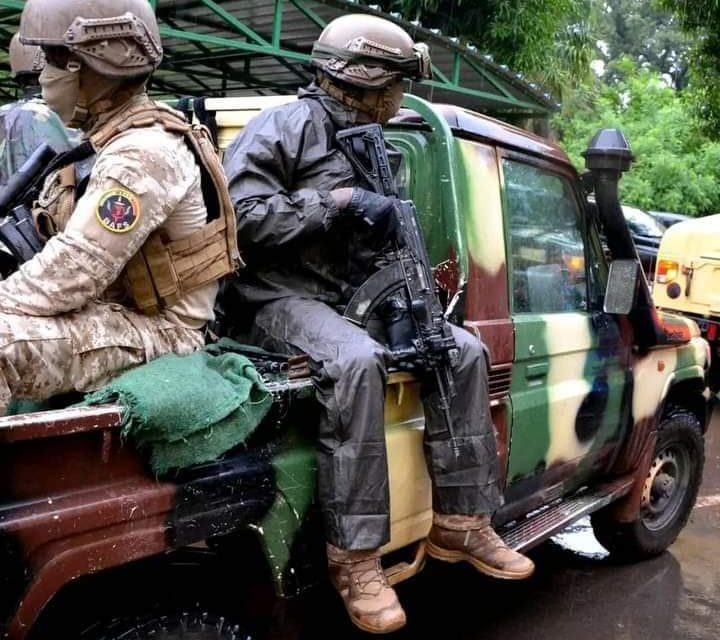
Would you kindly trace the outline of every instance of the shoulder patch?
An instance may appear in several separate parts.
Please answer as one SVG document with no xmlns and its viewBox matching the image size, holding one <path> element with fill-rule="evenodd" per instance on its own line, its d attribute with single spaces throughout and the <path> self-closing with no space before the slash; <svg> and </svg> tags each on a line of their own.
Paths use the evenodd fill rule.
<svg viewBox="0 0 720 640">
<path fill-rule="evenodd" d="M 137 197 L 132 193 L 123 189 L 113 189 L 103 193 L 99 200 L 96 212 L 97 217 L 101 225 L 108 230 L 115 233 L 126 233 L 133 229 L 140 217 L 140 206 Z"/>
</svg>

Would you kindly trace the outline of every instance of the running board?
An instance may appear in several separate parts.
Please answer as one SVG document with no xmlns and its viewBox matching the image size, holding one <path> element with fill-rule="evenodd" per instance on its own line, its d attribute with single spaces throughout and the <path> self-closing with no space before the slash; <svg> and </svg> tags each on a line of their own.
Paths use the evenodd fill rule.
<svg viewBox="0 0 720 640">
<path fill-rule="evenodd" d="M 417 543 L 413 560 L 410 562 L 400 562 L 394 565 L 384 569 L 389 584 L 393 586 L 417 574 L 424 567 L 426 555 L 426 551 L 425 540 Z"/>
<path fill-rule="evenodd" d="M 629 477 L 620 480 L 600 488 L 594 492 L 563 500 L 535 512 L 522 520 L 517 520 L 500 528 L 498 532 L 508 545 L 517 551 L 524 551 L 541 543 L 583 517 L 608 505 L 629 492 L 633 483 L 633 478 Z"/>
</svg>

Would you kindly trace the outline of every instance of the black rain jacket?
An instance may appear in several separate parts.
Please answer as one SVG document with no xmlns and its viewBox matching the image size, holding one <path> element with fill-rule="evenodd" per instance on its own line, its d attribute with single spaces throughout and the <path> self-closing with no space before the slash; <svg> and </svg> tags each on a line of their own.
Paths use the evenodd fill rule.
<svg viewBox="0 0 720 640">
<path fill-rule="evenodd" d="M 232 143 L 225 155 L 224 165 L 237 216 L 239 245 L 247 265 L 231 285 L 241 304 L 257 305 L 285 297 L 298 296 L 322 301 L 336 308 L 341 308 L 357 289 L 379 266 L 386 243 L 359 220 L 339 213 L 330 195 L 333 189 L 359 185 L 354 169 L 334 140 L 336 131 L 355 126 L 358 115 L 312 84 L 298 93 L 298 101 L 263 111 L 250 122 Z"/>
</svg>

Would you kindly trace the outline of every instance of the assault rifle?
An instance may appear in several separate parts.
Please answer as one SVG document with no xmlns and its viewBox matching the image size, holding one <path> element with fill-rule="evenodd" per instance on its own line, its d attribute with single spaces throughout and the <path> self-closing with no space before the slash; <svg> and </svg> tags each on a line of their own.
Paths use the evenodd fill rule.
<svg viewBox="0 0 720 640">
<path fill-rule="evenodd" d="M 28 261 L 43 248 L 43 241 L 36 228 L 30 209 L 37 184 L 47 167 L 58 154 L 48 145 L 44 144 L 37 148 L 22 166 L 11 178 L 0 194 L 0 240 L 11 254 L 18 264 Z"/>
<path fill-rule="evenodd" d="M 434 376 L 441 410 L 455 455 L 459 455 L 459 446 L 453 434 L 450 404 L 455 395 L 452 367 L 458 360 L 458 348 L 444 314 L 437 290 L 423 235 L 418 222 L 416 210 L 412 202 L 400 199 L 394 181 L 381 125 L 372 124 L 346 129 L 336 134 L 337 142 L 357 172 L 374 192 L 394 199 L 399 229 L 389 265 L 371 276 L 356 292 L 345 309 L 344 317 L 362 326 L 366 326 L 371 314 L 394 295 L 404 297 L 404 309 L 395 308 L 393 322 L 403 317 L 411 324 L 410 335 L 393 340 L 391 332 L 389 346 L 398 365 L 421 370 Z"/>
</svg>

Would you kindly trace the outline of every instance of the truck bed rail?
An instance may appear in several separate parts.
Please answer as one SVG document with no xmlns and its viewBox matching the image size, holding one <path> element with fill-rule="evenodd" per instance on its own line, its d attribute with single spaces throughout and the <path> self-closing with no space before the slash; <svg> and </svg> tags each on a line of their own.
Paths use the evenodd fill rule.
<svg viewBox="0 0 720 640">
<path fill-rule="evenodd" d="M 122 424 L 123 407 L 115 404 L 93 407 L 73 407 L 65 409 L 45 411 L 0 418 L 0 443 L 9 443 L 55 437 L 93 431 L 100 431 L 117 428 Z"/>
</svg>

